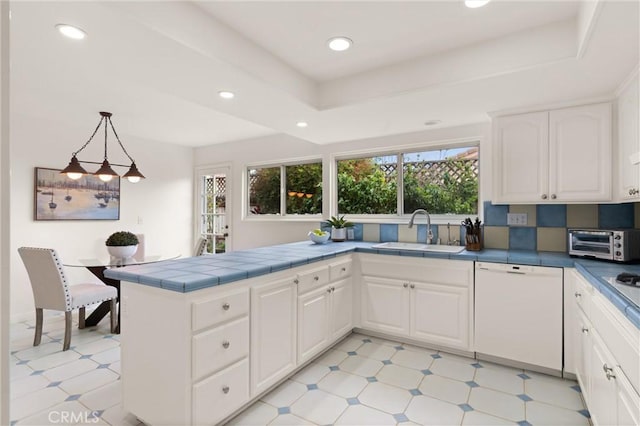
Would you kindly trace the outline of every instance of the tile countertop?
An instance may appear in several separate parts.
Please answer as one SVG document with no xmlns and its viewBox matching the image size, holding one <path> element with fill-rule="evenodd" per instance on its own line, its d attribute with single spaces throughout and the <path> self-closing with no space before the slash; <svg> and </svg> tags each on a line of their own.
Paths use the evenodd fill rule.
<svg viewBox="0 0 640 426">
<path fill-rule="evenodd" d="M 624 271 L 640 274 L 640 265 L 625 265 L 572 258 L 563 253 L 487 249 L 480 251 L 463 251 L 457 254 L 379 249 L 371 248 L 378 243 L 362 242 L 345 242 L 316 245 L 309 241 L 300 242 L 226 253 L 213 256 L 204 256 L 184 258 L 148 264 L 109 269 L 105 271 L 105 277 L 152 286 L 178 292 L 189 292 L 288 269 L 335 257 L 346 253 L 357 252 L 405 256 L 520 264 L 559 267 L 574 267 L 607 298 L 640 330 L 640 307 L 637 301 L 640 296 L 640 287 L 629 289 L 639 293 L 638 297 L 628 298 L 612 284 L 611 278 Z"/>
</svg>

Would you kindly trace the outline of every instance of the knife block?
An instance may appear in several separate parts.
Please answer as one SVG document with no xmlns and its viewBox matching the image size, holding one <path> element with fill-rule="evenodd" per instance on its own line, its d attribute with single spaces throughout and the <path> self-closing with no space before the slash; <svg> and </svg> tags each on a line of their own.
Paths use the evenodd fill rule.
<svg viewBox="0 0 640 426">
<path fill-rule="evenodd" d="M 482 236 L 482 228 L 478 229 L 477 234 L 471 235 L 465 235 L 465 249 L 468 251 L 479 251 L 483 249 Z M 477 242 L 471 237 L 476 236 L 477 236 Z"/>
</svg>

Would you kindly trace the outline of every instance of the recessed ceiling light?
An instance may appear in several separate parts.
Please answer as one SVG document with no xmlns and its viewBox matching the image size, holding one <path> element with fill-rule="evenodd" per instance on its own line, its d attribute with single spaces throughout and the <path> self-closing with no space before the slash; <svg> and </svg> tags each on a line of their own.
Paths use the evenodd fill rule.
<svg viewBox="0 0 640 426">
<path fill-rule="evenodd" d="M 308 126 L 308 123 L 303 121 L 300 121 L 296 123 L 297 127 L 304 128 Z"/>
<path fill-rule="evenodd" d="M 334 37 L 328 40 L 328 45 L 331 50 L 338 51 L 344 51 L 350 48 L 353 43 L 352 39 L 342 36 Z"/>
<path fill-rule="evenodd" d="M 425 126 L 431 126 L 436 125 L 442 123 L 442 121 L 440 120 L 429 120 L 424 123 Z"/>
<path fill-rule="evenodd" d="M 465 0 L 465 5 L 469 8 L 478 8 L 484 6 L 490 2 L 490 0 Z"/>
<path fill-rule="evenodd" d="M 219 91 L 218 93 L 220 97 L 226 99 L 230 99 L 234 98 L 235 94 L 233 92 L 227 91 Z"/>
<path fill-rule="evenodd" d="M 77 40 L 83 40 L 86 36 L 86 32 L 81 29 L 71 25 L 65 24 L 57 24 L 56 27 L 60 33 L 69 38 Z"/>
</svg>

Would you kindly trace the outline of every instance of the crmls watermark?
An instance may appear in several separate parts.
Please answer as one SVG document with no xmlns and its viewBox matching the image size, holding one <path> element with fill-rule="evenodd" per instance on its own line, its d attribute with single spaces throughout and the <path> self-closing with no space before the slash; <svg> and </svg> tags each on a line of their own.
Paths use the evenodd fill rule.
<svg viewBox="0 0 640 426">
<path fill-rule="evenodd" d="M 96 423 L 100 420 L 99 417 L 99 412 L 95 411 L 82 411 L 78 412 L 68 411 L 51 411 L 48 415 L 48 420 L 53 424 L 65 424 L 88 423 Z"/>
</svg>

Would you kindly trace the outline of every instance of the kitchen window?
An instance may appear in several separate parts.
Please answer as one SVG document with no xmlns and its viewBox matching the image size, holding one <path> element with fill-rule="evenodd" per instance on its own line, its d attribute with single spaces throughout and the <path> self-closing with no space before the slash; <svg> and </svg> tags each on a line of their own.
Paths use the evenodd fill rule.
<svg viewBox="0 0 640 426">
<path fill-rule="evenodd" d="M 320 161 L 262 167 L 247 167 L 247 189 L 248 197 L 247 216 L 252 217 L 284 216 L 305 217 L 322 215 L 322 165 Z"/>
<path fill-rule="evenodd" d="M 479 189 L 478 180 L 479 150 L 477 146 L 465 146 L 461 147 L 402 152 L 378 156 L 337 159 L 337 202 L 338 214 L 366 216 L 376 215 L 381 218 L 391 218 L 410 214 L 418 208 L 426 209 L 431 215 L 442 216 L 443 220 L 456 220 L 454 215 L 465 216 L 478 215 L 478 201 Z"/>
</svg>

